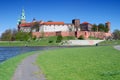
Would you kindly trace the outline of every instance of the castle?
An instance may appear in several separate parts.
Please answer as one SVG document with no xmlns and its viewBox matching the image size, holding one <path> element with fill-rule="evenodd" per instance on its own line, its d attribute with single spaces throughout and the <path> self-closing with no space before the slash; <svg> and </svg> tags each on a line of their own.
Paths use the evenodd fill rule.
<svg viewBox="0 0 120 80">
<path fill-rule="evenodd" d="M 93 37 L 104 39 L 105 38 L 111 36 L 110 29 L 110 22 L 104 23 L 107 25 L 108 31 L 109 32 L 97 32 L 99 31 L 93 32 L 92 30 L 92 26 L 93 28 L 92 24 L 91 24 L 87 22 L 80 23 L 80 20 L 78 19 L 74 19 L 73 18 L 72 23 L 67 24 L 63 22 L 58 22 L 50 21 L 46 22 L 42 21 L 36 21 L 34 18 L 33 21 L 28 23 L 27 21 L 26 23 L 26 19 L 24 9 L 22 11 L 21 17 L 18 22 L 17 26 L 19 31 L 28 32 L 32 32 L 32 35 L 38 38 L 41 37 L 56 36 L 60 35 L 63 36 L 74 36 L 78 38 L 79 37 L 82 35 L 83 35 L 85 39 L 88 39 L 90 36 Z M 36 29 L 35 27 L 36 25 Z"/>
</svg>

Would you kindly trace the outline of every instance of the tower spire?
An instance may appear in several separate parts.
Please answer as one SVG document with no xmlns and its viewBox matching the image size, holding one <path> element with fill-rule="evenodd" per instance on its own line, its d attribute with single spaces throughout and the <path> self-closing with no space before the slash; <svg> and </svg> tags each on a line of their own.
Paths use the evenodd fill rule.
<svg viewBox="0 0 120 80">
<path fill-rule="evenodd" d="M 22 8 L 21 20 L 25 20 L 26 19 L 25 14 L 24 8 L 23 10 Z"/>
<path fill-rule="evenodd" d="M 21 19 L 21 23 L 25 23 L 26 21 L 25 12 L 23 7 L 22 11 L 20 21 Z"/>
</svg>

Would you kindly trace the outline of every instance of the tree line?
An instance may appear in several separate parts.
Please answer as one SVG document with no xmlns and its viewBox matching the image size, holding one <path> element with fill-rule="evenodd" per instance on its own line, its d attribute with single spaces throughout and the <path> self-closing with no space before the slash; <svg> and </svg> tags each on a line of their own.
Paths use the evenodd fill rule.
<svg viewBox="0 0 120 80">
<path fill-rule="evenodd" d="M 38 33 L 39 29 L 39 25 L 40 26 L 38 22 L 34 22 L 31 28 L 31 31 L 29 32 L 25 32 L 19 31 L 15 29 L 8 29 L 4 32 L 2 34 L 0 38 L 0 40 L 5 41 L 26 41 L 30 39 L 33 39 L 32 34 L 32 30 L 36 30 Z M 35 38 L 35 37 L 34 36 L 34 38 Z"/>
<path fill-rule="evenodd" d="M 29 39 L 33 39 L 31 32 L 25 32 L 19 31 L 15 29 L 7 29 L 6 31 L 1 34 L 0 40 L 3 41 L 28 41 Z M 112 34 L 113 34 L 112 38 L 116 40 L 120 40 L 120 30 L 119 29 L 115 29 L 117 30 L 114 30 Z"/>
<path fill-rule="evenodd" d="M 0 38 L 2 42 L 3 41 L 27 41 L 30 37 L 31 39 L 31 34 L 26 32 L 19 31 L 15 29 L 6 29 L 8 30 L 4 30 L 6 31 L 2 33 Z"/>
<path fill-rule="evenodd" d="M 92 25 L 92 31 L 97 32 L 97 31 L 102 32 L 108 32 L 109 31 L 108 26 L 101 23 L 97 25 L 95 24 Z"/>
</svg>

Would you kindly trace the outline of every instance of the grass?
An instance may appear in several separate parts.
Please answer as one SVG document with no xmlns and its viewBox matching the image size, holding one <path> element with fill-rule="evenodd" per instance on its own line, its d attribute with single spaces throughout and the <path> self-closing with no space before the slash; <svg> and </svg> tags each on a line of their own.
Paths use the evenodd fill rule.
<svg viewBox="0 0 120 80">
<path fill-rule="evenodd" d="M 14 57 L 0 64 L 0 80 L 11 80 L 14 73 L 16 69 L 18 64 L 26 57 L 36 52 L 31 52 L 29 53 L 21 54 L 21 55 Z"/>
<path fill-rule="evenodd" d="M 60 44 L 58 43 L 56 43 L 57 37 L 58 36 L 52 36 L 50 37 L 46 37 L 34 40 L 24 41 L 0 41 L 0 46 L 56 46 Z M 75 39 L 75 37 L 69 36 L 65 37 L 63 37 L 63 40 L 66 40 Z"/>
<path fill-rule="evenodd" d="M 43 71 L 46 76 L 47 80 L 120 80 L 120 51 L 116 50 L 112 47 L 108 46 L 101 46 L 97 47 L 91 47 L 77 48 L 61 49 L 50 51 L 43 52 L 43 54 L 40 54 L 38 58 L 37 59 L 37 63 L 39 66 Z"/>
<path fill-rule="evenodd" d="M 108 41 L 104 41 L 98 44 L 103 45 L 120 45 L 120 40 L 114 40 L 110 41 L 111 40 Z"/>
<path fill-rule="evenodd" d="M 28 42 L 24 41 L 0 41 L 0 46 L 26 46 L 24 45 Z"/>
<path fill-rule="evenodd" d="M 101 40 L 103 39 L 96 38 L 91 36 L 90 35 L 89 40 Z"/>
<path fill-rule="evenodd" d="M 2 41 L 0 42 L 0 46 L 47 46 L 58 45 L 56 42 L 56 38 L 58 37 L 51 37 L 47 38 L 43 38 L 34 40 L 26 41 Z"/>
</svg>

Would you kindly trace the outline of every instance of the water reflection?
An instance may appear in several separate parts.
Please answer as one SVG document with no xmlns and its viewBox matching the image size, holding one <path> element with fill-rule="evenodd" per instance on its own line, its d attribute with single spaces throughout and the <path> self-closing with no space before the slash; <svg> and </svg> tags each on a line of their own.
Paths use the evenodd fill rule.
<svg viewBox="0 0 120 80">
<path fill-rule="evenodd" d="M 17 55 L 22 54 L 26 52 L 35 51 L 42 50 L 40 51 L 45 50 L 58 48 L 60 47 L 0 47 L 0 62 L 2 62 L 8 59 Z"/>
</svg>

